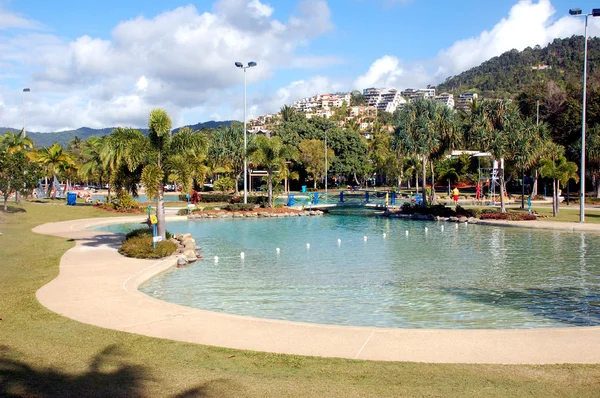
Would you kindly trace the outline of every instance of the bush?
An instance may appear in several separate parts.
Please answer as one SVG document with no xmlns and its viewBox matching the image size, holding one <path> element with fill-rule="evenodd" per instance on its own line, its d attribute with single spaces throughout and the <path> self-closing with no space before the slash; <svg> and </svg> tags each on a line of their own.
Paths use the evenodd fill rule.
<svg viewBox="0 0 600 398">
<path fill-rule="evenodd" d="M 255 205 L 251 203 L 246 204 L 240 203 L 232 203 L 234 204 L 230 204 L 225 207 L 225 210 L 234 211 L 249 211 L 253 210 Z"/>
<path fill-rule="evenodd" d="M 222 177 L 215 181 L 213 185 L 214 190 L 221 191 L 232 191 L 235 187 L 235 180 L 229 177 Z"/>
<path fill-rule="evenodd" d="M 481 210 L 469 209 L 463 208 L 462 206 L 458 205 L 457 204 L 455 211 L 457 216 L 460 217 L 462 216 L 467 217 L 477 217 L 481 214 Z"/>
<path fill-rule="evenodd" d="M 132 230 L 127 233 L 125 238 L 126 240 L 137 237 L 150 237 L 150 239 L 153 235 L 153 231 L 151 227 L 143 227 L 145 228 L 140 228 Z M 166 237 L 167 240 L 172 238 L 172 233 L 168 231 L 165 231 Z"/>
<path fill-rule="evenodd" d="M 139 208 L 138 202 L 132 198 L 132 197 L 128 192 L 124 190 L 120 190 L 117 194 L 115 198 L 112 203 L 113 208 L 118 211 L 126 211 Z"/>
<path fill-rule="evenodd" d="M 187 215 L 188 213 L 188 209 L 180 209 L 177 211 L 177 215 Z"/>
<path fill-rule="evenodd" d="M 200 202 L 205 203 L 226 202 L 230 202 L 231 198 L 232 199 L 233 195 L 229 194 L 205 194 L 200 196 Z"/>
<path fill-rule="evenodd" d="M 431 215 L 441 217 L 451 217 L 456 216 L 456 212 L 450 208 L 443 205 L 438 205 L 423 207 L 419 205 L 406 202 L 401 206 L 401 213 L 410 215 L 412 214 Z"/>
<path fill-rule="evenodd" d="M 156 259 L 169 256 L 175 252 L 177 248 L 177 245 L 169 240 L 165 241 L 157 242 L 155 250 L 153 247 L 153 242 L 151 237 L 138 236 L 127 239 L 119 249 L 119 253 L 127 257 L 147 259 Z"/>
<path fill-rule="evenodd" d="M 480 220 L 502 220 L 517 221 L 536 220 L 537 218 L 535 215 L 531 214 L 518 213 L 510 212 L 506 213 L 494 212 L 487 212 L 480 215 Z"/>
</svg>

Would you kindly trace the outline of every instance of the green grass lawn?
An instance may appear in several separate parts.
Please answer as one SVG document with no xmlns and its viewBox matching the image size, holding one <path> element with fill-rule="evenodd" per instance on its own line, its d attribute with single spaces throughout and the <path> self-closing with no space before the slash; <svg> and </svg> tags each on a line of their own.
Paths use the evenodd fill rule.
<svg viewBox="0 0 600 398">
<path fill-rule="evenodd" d="M 31 228 L 41 223 L 87 217 L 116 216 L 91 207 L 68 207 L 61 203 L 12 205 L 9 214 L 0 213 L 0 277 L 0 396 L 60 397 L 65 396 L 126 397 L 223 397 L 228 396 L 271 397 L 324 396 L 333 397 L 430 396 L 483 397 L 552 396 L 597 397 L 600 390 L 600 365 L 554 365 L 550 366 L 506 365 L 454 365 L 380 362 L 291 356 L 217 348 L 164 340 L 120 332 L 87 325 L 65 318 L 46 309 L 36 301 L 35 291 L 58 275 L 60 258 L 74 243 L 62 238 L 32 234 Z"/>
</svg>

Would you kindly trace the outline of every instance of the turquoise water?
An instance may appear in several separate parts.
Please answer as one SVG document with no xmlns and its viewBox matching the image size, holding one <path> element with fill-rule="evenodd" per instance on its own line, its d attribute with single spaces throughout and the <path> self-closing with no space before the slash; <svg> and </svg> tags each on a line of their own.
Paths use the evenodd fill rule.
<svg viewBox="0 0 600 398">
<path fill-rule="evenodd" d="M 182 268 L 173 268 L 145 283 L 140 290 L 156 298 L 179 304 L 208 310 L 267 318 L 327 324 L 405 328 L 496 329 L 600 325 L 600 235 L 570 233 L 445 223 L 423 222 L 373 217 L 332 215 L 321 217 L 262 219 L 223 219 L 171 222 L 167 228 L 174 232 L 191 232 L 202 249 L 203 259 Z M 125 226 L 111 226 L 102 230 L 123 231 Z"/>
</svg>

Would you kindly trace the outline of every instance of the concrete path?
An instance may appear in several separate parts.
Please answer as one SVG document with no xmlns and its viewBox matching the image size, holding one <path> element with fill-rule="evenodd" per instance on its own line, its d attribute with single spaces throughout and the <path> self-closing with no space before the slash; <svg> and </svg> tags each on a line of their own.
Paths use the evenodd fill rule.
<svg viewBox="0 0 600 398">
<path fill-rule="evenodd" d="M 139 217 L 89 219 L 45 224 L 34 228 L 33 232 L 74 239 L 77 245 L 65 253 L 61 259 L 59 276 L 36 293 L 38 300 L 50 310 L 75 320 L 97 326 L 150 336 L 200 344 L 251 350 L 290 354 L 392 361 L 409 361 L 443 363 L 549 364 L 554 363 L 600 363 L 600 327 L 592 327 L 516 330 L 450 330 L 394 329 L 317 325 L 230 315 L 189 308 L 157 300 L 137 291 L 138 285 L 168 268 L 174 263 L 173 258 L 161 261 L 128 259 L 118 254 L 117 249 L 122 237 L 117 234 L 86 230 L 93 225 L 144 221 Z"/>
</svg>

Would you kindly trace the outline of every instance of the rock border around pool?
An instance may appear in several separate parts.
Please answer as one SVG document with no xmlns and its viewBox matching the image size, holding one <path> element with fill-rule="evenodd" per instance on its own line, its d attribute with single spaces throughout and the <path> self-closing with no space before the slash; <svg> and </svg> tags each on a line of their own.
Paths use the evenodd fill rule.
<svg viewBox="0 0 600 398">
<path fill-rule="evenodd" d="M 187 220 L 207 219 L 230 218 L 272 218 L 295 217 L 302 217 L 321 216 L 325 213 L 319 210 L 308 210 L 306 211 L 301 211 L 295 212 L 291 211 L 287 212 L 277 212 L 259 211 L 237 212 L 222 211 L 218 212 L 204 212 L 187 215 Z"/>
</svg>

